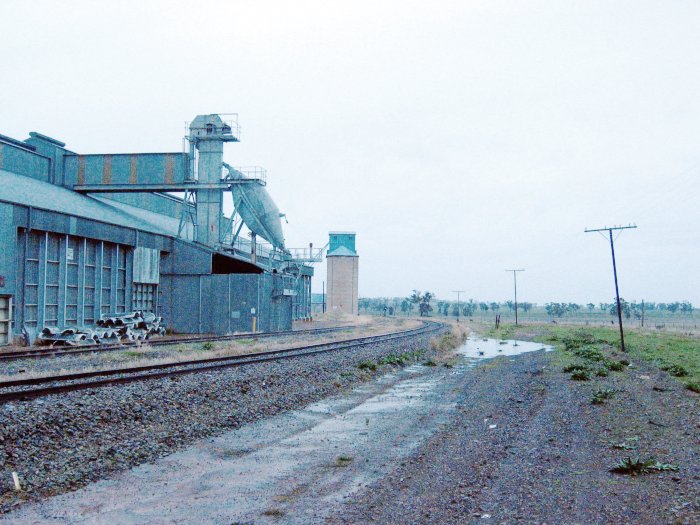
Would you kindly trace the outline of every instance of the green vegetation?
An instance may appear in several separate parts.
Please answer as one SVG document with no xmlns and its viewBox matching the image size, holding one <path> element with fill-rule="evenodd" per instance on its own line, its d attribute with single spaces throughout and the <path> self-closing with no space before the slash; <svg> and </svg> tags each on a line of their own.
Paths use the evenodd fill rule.
<svg viewBox="0 0 700 525">
<path fill-rule="evenodd" d="M 275 508 L 271 509 L 269 509 L 264 511 L 262 514 L 265 516 L 279 518 L 284 516 L 285 512 L 279 509 Z"/>
<path fill-rule="evenodd" d="M 201 346 L 201 350 L 204 351 L 210 351 L 214 349 L 214 343 L 212 342 L 204 342 Z"/>
<path fill-rule="evenodd" d="M 589 372 L 584 370 L 579 370 L 577 371 L 576 371 L 571 374 L 571 378 L 572 380 L 581 381 L 587 381 L 591 379 L 591 376 Z"/>
<path fill-rule="evenodd" d="M 625 365 L 620 361 L 610 361 L 608 364 L 608 368 L 613 371 L 619 371 L 617 372 L 623 371 L 626 365 Z"/>
<path fill-rule="evenodd" d="M 661 463 L 652 458 L 643 461 L 639 458 L 632 460 L 630 456 L 621 460 L 610 468 L 610 472 L 634 476 L 642 474 L 647 474 L 664 471 L 675 471 L 679 470 L 679 467 L 673 464 Z"/>
<path fill-rule="evenodd" d="M 425 349 L 412 352 L 406 352 L 399 354 L 390 354 L 384 357 L 377 359 L 377 361 L 367 360 L 358 363 L 357 367 L 361 370 L 367 370 L 376 371 L 379 366 L 387 365 L 398 366 L 402 366 L 408 363 L 417 361 L 425 352 Z"/>
<path fill-rule="evenodd" d="M 399 354 L 390 354 L 387 356 L 378 360 L 377 363 L 379 365 L 387 365 L 402 366 L 419 358 L 425 351 L 416 351 L 414 352 L 406 352 Z"/>
<path fill-rule="evenodd" d="M 686 388 L 689 390 L 694 392 L 700 394 L 700 383 L 696 383 L 692 382 L 686 384 Z"/>
<path fill-rule="evenodd" d="M 553 345 L 563 351 L 552 357 L 554 362 L 563 368 L 581 364 L 583 368 L 573 368 L 567 372 L 591 370 L 593 374 L 597 368 L 605 368 L 614 372 L 621 372 L 627 369 L 631 360 L 637 359 L 645 361 L 669 372 L 693 392 L 700 390 L 700 338 L 695 336 L 661 332 L 645 332 L 629 329 L 625 333 L 627 353 L 623 355 L 619 350 L 619 333 L 616 327 L 607 328 L 595 327 L 579 328 L 575 327 L 544 325 L 527 325 L 519 327 L 516 335 L 514 325 L 504 325 L 498 330 L 491 330 L 489 335 L 504 338 L 502 334 L 507 333 L 511 336 L 518 336 Z M 601 361 L 599 355 L 604 356 Z"/>
<path fill-rule="evenodd" d="M 676 377 L 685 377 L 689 375 L 688 370 L 682 366 L 678 365 L 666 365 L 661 367 L 662 370 L 667 371 L 672 375 Z"/>
<path fill-rule="evenodd" d="M 338 467 L 345 467 L 349 465 L 353 460 L 353 457 L 349 456 L 341 455 L 336 459 L 335 466 Z"/>
<path fill-rule="evenodd" d="M 361 370 L 368 370 L 375 371 L 377 368 L 377 364 L 371 361 L 367 360 L 368 361 L 363 361 L 358 364 L 357 367 Z"/>
<path fill-rule="evenodd" d="M 617 391 L 614 389 L 602 388 L 595 391 L 592 398 L 591 403 L 594 404 L 603 404 L 607 400 L 613 397 Z"/>
<path fill-rule="evenodd" d="M 437 363 L 431 359 L 428 360 L 424 362 L 423 363 L 424 366 L 434 367 L 437 366 Z"/>
</svg>

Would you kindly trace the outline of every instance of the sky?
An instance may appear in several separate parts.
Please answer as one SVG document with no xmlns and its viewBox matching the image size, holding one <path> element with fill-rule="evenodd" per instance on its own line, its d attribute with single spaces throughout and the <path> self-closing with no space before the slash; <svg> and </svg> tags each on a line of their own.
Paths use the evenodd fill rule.
<svg viewBox="0 0 700 525">
<path fill-rule="evenodd" d="M 633 223 L 639 228 L 623 232 L 615 243 L 621 295 L 629 300 L 700 302 L 700 1 L 521 1 L 305 1 L 54 1 L 4 0 L 0 5 L 0 133 L 23 140 L 34 130 L 65 141 L 69 149 L 82 153 L 181 151 L 186 122 L 203 113 L 237 112 L 242 129 L 241 143 L 226 145 L 224 160 L 235 166 L 260 165 L 268 169 L 268 190 L 289 220 L 284 232 L 289 247 L 324 246 L 332 229 L 357 232 L 360 296 L 406 296 L 414 289 L 433 291 L 441 299 L 455 298 L 454 290 L 464 290 L 462 297 L 500 301 L 512 298 L 512 268 L 524 268 L 517 281 L 520 301 L 611 302 L 614 295 L 609 241 L 583 229 Z M 313 291 L 321 291 L 326 263 L 317 264 Z"/>
</svg>

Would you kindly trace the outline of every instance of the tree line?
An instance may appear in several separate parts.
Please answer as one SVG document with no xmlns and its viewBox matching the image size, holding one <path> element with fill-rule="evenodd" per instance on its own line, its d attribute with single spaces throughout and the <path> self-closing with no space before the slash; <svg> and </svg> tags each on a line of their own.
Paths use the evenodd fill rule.
<svg viewBox="0 0 700 525">
<path fill-rule="evenodd" d="M 476 314 L 499 313 L 503 311 L 514 311 L 515 303 L 510 300 L 499 302 L 486 302 L 469 299 L 461 302 L 437 299 L 434 293 L 427 291 L 413 290 L 408 297 L 398 297 L 360 298 L 358 306 L 361 312 L 391 316 L 401 314 L 408 316 L 416 314 L 423 317 L 433 314 L 442 316 L 471 317 Z M 627 301 L 621 297 L 621 307 L 623 315 L 627 318 L 641 318 L 645 312 L 662 312 L 692 314 L 695 309 L 690 301 L 663 302 Z M 615 301 L 608 303 L 591 303 L 583 304 L 559 302 L 549 302 L 542 305 L 546 314 L 552 317 L 574 316 L 580 313 L 592 314 L 596 312 L 607 313 L 613 316 L 617 316 L 617 306 Z M 537 303 L 525 302 L 518 302 L 518 310 L 527 313 L 538 307 Z"/>
</svg>

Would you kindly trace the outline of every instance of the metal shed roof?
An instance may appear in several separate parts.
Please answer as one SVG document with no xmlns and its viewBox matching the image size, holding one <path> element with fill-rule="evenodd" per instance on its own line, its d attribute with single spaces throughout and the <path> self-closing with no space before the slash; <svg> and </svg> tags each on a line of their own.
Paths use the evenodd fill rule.
<svg viewBox="0 0 700 525">
<path fill-rule="evenodd" d="M 0 169 L 0 201 L 81 217 L 93 220 L 171 237 L 175 236 L 166 220 L 163 216 L 163 223 L 159 224 L 161 216 L 151 213 L 149 217 L 137 217 L 104 201 L 82 195 L 62 187 Z"/>
<path fill-rule="evenodd" d="M 332 251 L 328 251 L 327 257 L 340 256 L 344 256 L 357 257 L 358 255 L 357 253 L 344 246 L 340 246 Z"/>
</svg>

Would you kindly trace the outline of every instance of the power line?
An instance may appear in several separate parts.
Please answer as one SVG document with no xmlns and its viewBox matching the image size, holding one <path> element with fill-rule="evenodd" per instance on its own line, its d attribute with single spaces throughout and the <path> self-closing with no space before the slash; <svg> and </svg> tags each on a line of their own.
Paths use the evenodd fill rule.
<svg viewBox="0 0 700 525">
<path fill-rule="evenodd" d="M 516 279 L 517 272 L 524 272 L 526 269 L 507 269 L 506 272 L 512 272 L 514 280 L 514 288 L 515 310 L 515 325 L 518 326 L 518 313 L 517 290 L 517 277 Z"/>
<path fill-rule="evenodd" d="M 597 232 L 601 233 L 607 230 L 611 249 L 615 288 L 617 309 L 621 344 L 621 351 L 625 352 L 624 334 L 622 320 L 621 302 L 620 301 L 615 255 L 614 246 L 613 231 L 619 231 L 618 236 L 622 233 L 622 230 L 629 229 L 636 229 L 638 226 L 630 224 L 626 226 L 620 226 L 606 227 L 595 229 L 584 229 L 585 233 Z"/>
</svg>

